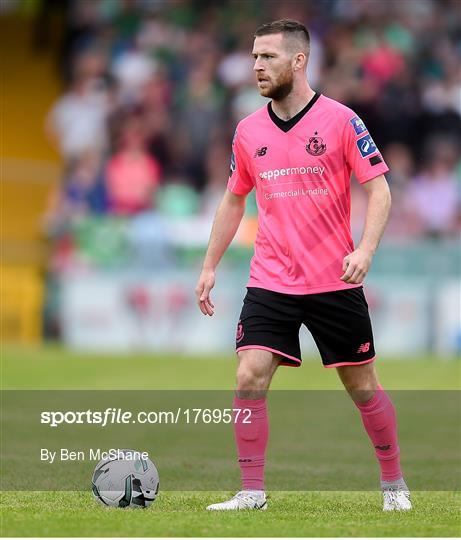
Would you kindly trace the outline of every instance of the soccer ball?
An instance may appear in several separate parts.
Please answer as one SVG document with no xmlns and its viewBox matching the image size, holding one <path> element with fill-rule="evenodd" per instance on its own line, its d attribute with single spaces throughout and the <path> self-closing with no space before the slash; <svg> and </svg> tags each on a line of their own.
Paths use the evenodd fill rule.
<svg viewBox="0 0 461 540">
<path fill-rule="evenodd" d="M 94 496 L 99 503 L 108 506 L 122 508 L 137 508 L 150 506 L 157 496 L 159 489 L 159 477 L 157 469 L 151 460 L 147 458 L 145 454 L 131 450 L 110 450 L 105 458 L 98 462 L 94 470 L 92 480 L 92 489 Z"/>
</svg>

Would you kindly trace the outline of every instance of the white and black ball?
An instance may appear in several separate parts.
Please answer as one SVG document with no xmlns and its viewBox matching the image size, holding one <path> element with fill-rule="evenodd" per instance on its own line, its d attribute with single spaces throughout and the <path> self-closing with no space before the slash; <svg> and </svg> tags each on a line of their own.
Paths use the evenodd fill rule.
<svg viewBox="0 0 461 540">
<path fill-rule="evenodd" d="M 158 495 L 159 489 L 159 475 L 155 464 L 143 454 L 137 451 L 124 449 L 125 450 L 110 450 L 107 458 L 100 461 L 94 469 L 92 480 L 92 489 L 94 496 L 98 502 L 106 506 L 122 508 L 145 508 L 151 505 Z"/>
</svg>

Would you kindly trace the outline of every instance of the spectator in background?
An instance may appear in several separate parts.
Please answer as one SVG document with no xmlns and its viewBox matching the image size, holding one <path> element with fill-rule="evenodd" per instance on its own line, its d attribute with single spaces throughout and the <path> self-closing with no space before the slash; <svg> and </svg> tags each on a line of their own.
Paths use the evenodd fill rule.
<svg viewBox="0 0 461 540">
<path fill-rule="evenodd" d="M 127 106 L 135 104 L 139 102 L 142 91 L 154 74 L 156 70 L 156 65 L 154 61 L 141 51 L 133 47 L 133 48 L 124 52 L 116 59 L 112 68 L 112 72 L 118 84 L 118 101 L 120 105 Z"/>
<path fill-rule="evenodd" d="M 147 141 L 144 125 L 140 115 L 135 113 L 128 113 L 121 121 L 118 131 L 115 135 L 116 152 L 108 161 L 106 169 L 106 181 L 109 203 L 109 209 L 112 214 L 128 216 L 133 215 L 153 207 L 155 193 L 160 180 L 160 168 L 158 163 L 146 150 Z"/>
<path fill-rule="evenodd" d="M 395 194 L 400 194 L 406 189 L 411 180 L 414 173 L 415 165 L 412 155 L 409 149 L 404 143 L 395 142 L 390 144 L 385 148 L 384 155 L 390 169 L 386 176 Z"/>
<path fill-rule="evenodd" d="M 242 39 L 241 43 L 237 43 L 235 48 L 224 54 L 218 65 L 216 70 L 219 81 L 223 86 L 231 97 L 230 103 L 232 122 L 235 126 L 242 118 L 264 105 L 265 101 L 260 95 L 254 86 L 253 62 L 251 57 L 248 53 L 249 45 L 246 41 Z M 213 178 L 209 177 L 210 181 L 213 182 Z"/>
<path fill-rule="evenodd" d="M 69 89 L 56 103 L 52 108 L 47 118 L 46 129 L 48 135 L 52 141 L 59 149 L 65 162 L 69 162 L 80 157 L 84 152 L 90 149 L 97 152 L 103 152 L 107 146 L 107 127 L 106 122 L 109 111 L 109 95 L 105 79 L 106 65 L 106 57 L 98 51 L 87 51 L 76 58 L 73 80 Z"/>
<path fill-rule="evenodd" d="M 365 53 L 362 60 L 362 67 L 365 77 L 369 77 L 375 80 L 380 87 L 397 77 L 404 70 L 404 60 L 402 54 L 397 50 L 391 46 L 387 42 L 382 36 L 375 45 L 375 46 Z"/>
<path fill-rule="evenodd" d="M 192 66 L 185 86 L 182 90 L 181 117 L 180 124 L 184 139 L 184 161 L 187 175 L 192 185 L 199 190 L 203 189 L 206 178 L 205 164 L 206 154 L 218 129 L 222 126 L 223 100 L 224 96 L 215 79 L 216 61 L 215 54 L 207 41 L 202 46 L 201 57 Z"/>
<path fill-rule="evenodd" d="M 234 89 L 244 85 L 251 84 L 253 81 L 252 73 L 253 63 L 245 45 L 234 50 L 233 50 L 224 56 L 217 67 L 217 73 L 222 84 L 229 89 Z"/>
<path fill-rule="evenodd" d="M 207 156 L 206 166 L 207 170 L 207 176 L 209 180 L 202 196 L 202 200 L 201 211 L 202 215 L 206 216 L 212 221 L 217 207 L 222 197 L 223 187 L 227 181 L 229 174 L 229 170 L 226 166 L 229 161 L 229 150 L 227 140 L 217 139 L 211 146 Z"/>
<path fill-rule="evenodd" d="M 405 240 L 411 240 L 415 234 L 418 235 L 418 225 L 407 212 L 405 196 L 414 175 L 415 169 L 415 163 L 412 155 L 409 149 L 405 144 L 398 142 L 394 142 L 386 146 L 384 153 L 385 160 L 389 167 L 389 172 L 386 174 L 391 190 L 393 202 L 388 225 L 387 226 L 388 235 L 397 238 Z"/>
<path fill-rule="evenodd" d="M 165 73 L 159 70 L 148 82 L 144 87 L 141 96 L 141 105 L 143 112 L 143 117 L 146 129 L 146 134 L 149 153 L 155 157 L 161 167 L 162 171 L 168 170 L 172 168 L 171 150 L 172 116 L 170 112 L 171 106 L 171 86 Z"/>
<path fill-rule="evenodd" d="M 107 209 L 107 201 L 102 170 L 102 156 L 96 151 L 86 151 L 70 165 L 62 185 L 51 194 L 47 211 L 45 215 L 45 226 L 51 236 L 60 236 L 61 232 L 66 232 L 73 223 L 78 219 L 93 215 L 103 215 Z"/>
<path fill-rule="evenodd" d="M 425 166 L 420 174 L 416 176 L 412 184 L 408 188 L 405 198 L 408 215 L 418 224 L 420 232 L 424 236 L 436 238 L 455 234 L 458 220 L 459 208 L 458 186 L 455 171 L 455 167 L 458 157 L 458 149 L 454 141 L 450 139 L 438 138 L 427 142 L 425 153 L 427 157 Z"/>
</svg>

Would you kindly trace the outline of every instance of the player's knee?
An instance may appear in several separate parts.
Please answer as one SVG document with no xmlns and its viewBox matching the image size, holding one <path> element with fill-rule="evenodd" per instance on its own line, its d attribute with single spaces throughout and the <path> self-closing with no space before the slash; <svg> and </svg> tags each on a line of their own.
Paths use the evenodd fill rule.
<svg viewBox="0 0 461 540">
<path fill-rule="evenodd" d="M 237 390 L 244 391 L 257 391 L 266 390 L 267 386 L 267 375 L 263 373 L 259 370 L 253 368 L 241 362 L 237 371 L 236 381 L 237 385 Z"/>
<path fill-rule="evenodd" d="M 360 404 L 364 404 L 370 401 L 374 396 L 377 389 L 377 383 L 372 379 L 364 378 L 351 378 L 342 381 L 347 391 L 355 402 Z"/>
<path fill-rule="evenodd" d="M 354 401 L 359 404 L 364 404 L 372 400 L 377 390 L 377 382 L 372 379 L 359 379 L 351 382 L 347 388 L 348 391 Z"/>
<path fill-rule="evenodd" d="M 338 369 L 338 373 L 342 381 L 345 388 L 355 402 L 360 404 L 364 404 L 372 399 L 378 387 L 378 383 L 373 365 L 366 365 L 364 366 L 345 366 Z"/>
<path fill-rule="evenodd" d="M 355 403 L 358 403 L 359 405 L 363 405 L 367 403 L 372 400 L 375 394 L 375 390 L 369 389 L 364 389 L 358 388 L 360 389 L 348 389 L 348 392 Z"/>
</svg>

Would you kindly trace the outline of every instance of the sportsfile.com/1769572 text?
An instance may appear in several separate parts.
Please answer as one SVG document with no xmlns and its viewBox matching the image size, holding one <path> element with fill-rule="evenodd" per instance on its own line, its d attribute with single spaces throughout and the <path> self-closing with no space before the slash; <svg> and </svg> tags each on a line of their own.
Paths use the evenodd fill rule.
<svg viewBox="0 0 461 540">
<path fill-rule="evenodd" d="M 86 424 L 94 424 L 103 427 L 115 424 L 177 424 L 181 423 L 192 424 L 202 423 L 207 424 L 216 424 L 223 423 L 228 424 L 239 421 L 243 423 L 251 424 L 251 410 L 236 408 L 178 408 L 174 410 L 150 411 L 140 411 L 136 412 L 128 411 L 118 408 L 108 408 L 102 411 L 95 410 L 77 411 L 42 411 L 40 415 L 40 423 L 54 428 L 61 425 Z"/>
</svg>

